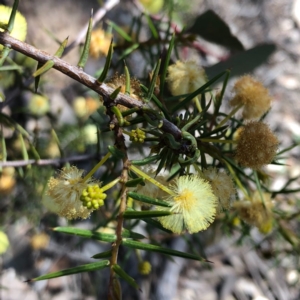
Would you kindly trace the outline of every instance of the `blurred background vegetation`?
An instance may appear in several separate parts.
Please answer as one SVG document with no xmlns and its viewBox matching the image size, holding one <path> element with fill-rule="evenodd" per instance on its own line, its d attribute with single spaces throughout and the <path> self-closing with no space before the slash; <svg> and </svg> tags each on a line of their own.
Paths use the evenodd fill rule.
<svg viewBox="0 0 300 300">
<path fill-rule="evenodd" d="M 69 35 L 69 42 L 64 60 L 75 66 L 78 62 L 91 9 L 93 8 L 96 21 L 91 42 L 90 57 L 85 67 L 85 72 L 95 77 L 101 75 L 112 36 L 114 41 L 114 54 L 108 77 L 124 73 L 124 59 L 132 76 L 146 84 L 160 54 L 168 49 L 164 41 L 166 32 L 176 32 L 178 42 L 173 61 L 192 59 L 205 68 L 208 78 L 212 78 L 226 69 L 232 70 L 222 109 L 229 111 L 228 100 L 233 96 L 231 91 L 235 77 L 248 73 L 254 73 L 270 90 L 273 97 L 272 112 L 265 118 L 279 137 L 281 150 L 299 141 L 299 101 L 300 77 L 296 67 L 300 62 L 299 12 L 295 9 L 298 1 L 229 1 L 225 4 L 219 1 L 152 1 L 149 7 L 146 1 L 122 1 L 97 20 L 97 12 L 111 1 L 55 0 L 35 1 L 20 1 L 19 10 L 25 16 L 28 26 L 26 42 L 53 55 L 62 41 Z M 50 213 L 44 208 L 42 201 L 48 179 L 60 168 L 67 164 L 75 164 L 81 169 L 90 170 L 105 153 L 113 141 L 111 132 L 99 133 L 106 130 L 108 120 L 97 94 L 55 70 L 51 70 L 41 77 L 36 94 L 32 75 L 38 66 L 34 60 L 12 51 L 4 68 L 0 69 L 1 172 L 0 187 L 0 248 L 1 258 L 0 299 L 27 299 L 104 299 L 108 276 L 106 272 L 85 274 L 26 285 L 22 281 L 42 274 L 93 261 L 90 257 L 96 253 L 107 250 L 107 245 L 51 232 L 48 227 L 74 225 L 84 228 L 90 228 L 111 217 L 112 212 L 96 211 L 89 220 L 69 222 Z M 145 276 L 138 273 L 137 263 L 131 252 L 121 251 L 122 265 L 139 283 L 143 294 L 124 284 L 123 299 L 200 299 L 199 295 L 206 295 L 204 299 L 299 299 L 299 228 L 299 146 L 284 154 L 279 164 L 266 167 L 272 181 L 271 190 L 289 189 L 294 192 L 279 195 L 280 209 L 294 219 L 279 232 L 275 231 L 265 235 L 245 224 L 241 224 L 230 216 L 225 224 L 217 223 L 209 231 L 183 237 L 156 235 L 156 241 L 175 249 L 200 253 L 215 264 L 207 266 L 178 259 L 166 260 L 158 255 L 145 254 L 152 265 L 152 274 Z M 113 173 L 118 174 L 119 167 L 116 162 L 95 174 L 108 182 Z M 131 147 L 132 155 L 150 152 L 147 147 Z M 0 1 L 0 4 L 12 6 L 13 1 Z M 141 232 L 150 232 L 148 227 L 140 227 Z M 151 15 L 141 14 L 145 8 Z M 109 232 L 110 223 L 103 230 Z M 212 88 L 220 90 L 220 84 Z"/>
</svg>

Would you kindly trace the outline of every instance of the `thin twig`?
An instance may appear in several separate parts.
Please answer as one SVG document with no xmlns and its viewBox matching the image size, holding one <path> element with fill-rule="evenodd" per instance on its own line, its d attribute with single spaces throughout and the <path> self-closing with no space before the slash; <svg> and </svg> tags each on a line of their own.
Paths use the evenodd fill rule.
<svg viewBox="0 0 300 300">
<path fill-rule="evenodd" d="M 29 165 L 37 165 L 41 166 L 50 165 L 58 166 L 64 163 L 69 162 L 82 161 L 97 158 L 97 155 L 93 154 L 87 154 L 85 155 L 78 155 L 64 158 L 50 159 L 44 159 L 36 160 L 32 159 L 28 160 L 20 160 L 10 161 L 0 162 L 0 168 L 3 167 L 21 167 Z"/>
<path fill-rule="evenodd" d="M 26 43 L 20 41 L 12 37 L 6 32 L 0 32 L 0 44 L 8 46 L 14 50 L 22 53 L 28 57 L 30 57 L 39 62 L 44 63 L 50 60 L 53 60 L 54 64 L 53 68 L 65 74 L 69 77 L 75 80 L 88 87 L 100 95 L 104 98 L 110 98 L 110 96 L 113 92 L 115 90 L 104 83 L 98 82 L 95 78 L 91 76 L 86 73 L 81 69 L 76 66 L 71 65 L 63 60 L 55 56 L 51 55 L 44 51 L 38 49 Z M 111 105 L 121 104 L 122 105 L 129 108 L 137 108 L 142 109 L 146 104 L 120 92 L 115 100 L 111 101 Z M 162 119 L 162 126 L 159 128 L 163 131 L 172 134 L 176 140 L 180 140 L 182 136 L 180 129 L 175 125 L 166 119 Z"/>
</svg>

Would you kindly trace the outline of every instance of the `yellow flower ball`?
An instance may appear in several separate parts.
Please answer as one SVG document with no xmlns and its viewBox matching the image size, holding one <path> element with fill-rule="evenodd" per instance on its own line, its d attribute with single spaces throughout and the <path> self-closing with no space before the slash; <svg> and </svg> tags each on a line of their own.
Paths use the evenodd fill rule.
<svg viewBox="0 0 300 300">
<path fill-rule="evenodd" d="M 150 263 L 151 262 L 145 261 L 143 261 L 139 263 L 138 268 L 140 274 L 145 275 L 146 275 L 150 274 L 152 267 Z"/>
<path fill-rule="evenodd" d="M 163 227 L 172 231 L 175 233 L 179 234 L 183 233 L 186 228 L 189 233 L 195 233 L 207 229 L 214 220 L 216 214 L 217 198 L 214 194 L 210 184 L 205 180 L 199 176 L 195 175 L 189 176 L 181 176 L 175 180 L 175 184 L 170 187 L 174 195 L 164 199 L 172 205 L 172 206 L 169 210 L 175 214 L 158 218 Z M 157 207 L 157 210 L 167 210 L 169 208 L 161 207 Z"/>
<path fill-rule="evenodd" d="M 13 37 L 21 41 L 25 41 L 25 40 L 27 33 L 27 23 L 25 17 L 19 12 L 17 12 L 16 15 L 13 29 L 10 34 Z M 11 7 L 3 6 L 5 5 L 0 5 L 0 25 L 2 28 L 8 24 L 10 16 L 12 9 Z M 0 45 L 0 50 L 2 50 L 4 46 Z M 2 32 L 5 30 L 0 28 L 0 31 Z"/>
</svg>

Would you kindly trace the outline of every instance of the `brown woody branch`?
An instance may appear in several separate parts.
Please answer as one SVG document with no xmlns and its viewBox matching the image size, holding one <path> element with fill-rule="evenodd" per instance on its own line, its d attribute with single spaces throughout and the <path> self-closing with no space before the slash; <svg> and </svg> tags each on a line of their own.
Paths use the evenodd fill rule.
<svg viewBox="0 0 300 300">
<path fill-rule="evenodd" d="M 100 95 L 104 98 L 110 98 L 110 96 L 114 90 L 114 89 L 108 86 L 104 83 L 100 83 L 93 77 L 84 72 L 81 68 L 69 64 L 63 60 L 55 56 L 51 55 L 44 51 L 38 49 L 24 42 L 22 42 L 14 38 L 5 32 L 0 32 L 0 44 L 7 46 L 14 50 L 34 59 L 35 60 L 41 63 L 45 63 L 51 59 L 54 63 L 53 68 L 65 74 L 69 77 L 75 80 L 88 87 Z M 118 97 L 112 102 L 112 105 L 120 104 L 126 107 L 131 108 L 137 108 L 141 109 L 144 107 L 144 103 L 137 100 L 125 94 L 119 93 Z M 165 119 L 162 119 L 162 127 L 159 128 L 165 132 L 172 134 L 176 140 L 180 140 L 182 135 L 180 129 L 171 122 Z"/>
</svg>

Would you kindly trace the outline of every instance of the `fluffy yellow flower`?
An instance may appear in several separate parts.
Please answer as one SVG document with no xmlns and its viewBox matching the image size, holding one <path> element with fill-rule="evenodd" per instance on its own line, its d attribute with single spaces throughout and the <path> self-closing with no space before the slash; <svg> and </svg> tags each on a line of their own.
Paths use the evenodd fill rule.
<svg viewBox="0 0 300 300">
<path fill-rule="evenodd" d="M 235 84 L 233 89 L 235 93 L 234 98 L 230 101 L 230 105 L 235 106 L 243 104 L 243 118 L 248 119 L 255 119 L 259 118 L 269 110 L 271 105 L 271 98 L 269 94 L 268 89 L 265 88 L 260 81 L 256 80 L 250 76 L 246 75 L 241 77 Z"/>
<path fill-rule="evenodd" d="M 235 192 L 235 188 L 231 177 L 225 172 L 223 172 L 213 167 L 209 167 L 208 169 L 203 170 L 201 176 L 209 182 L 215 195 L 218 199 L 218 203 L 217 210 L 218 213 L 224 210 L 225 210 L 229 209 L 231 202 L 231 198 L 234 196 Z"/>
<path fill-rule="evenodd" d="M 9 34 L 13 37 L 21 41 L 24 41 L 26 37 L 27 31 L 27 24 L 26 20 L 23 15 L 19 12 L 17 12 L 16 15 L 12 32 Z M 1 27 L 7 25 L 9 21 L 10 16 L 12 9 L 11 7 L 3 6 L 5 5 L 0 5 L 0 23 Z M 0 52 L 3 48 L 2 44 L 0 45 Z M 0 31 L 3 32 L 4 30 L 0 28 Z"/>
<path fill-rule="evenodd" d="M 183 61 L 177 61 L 176 63 L 168 67 L 168 76 L 167 78 L 168 86 L 172 94 L 172 95 L 176 96 L 184 94 L 192 93 L 203 85 L 207 82 L 207 78 L 204 69 L 199 66 L 193 61 L 181 62 Z"/>
<path fill-rule="evenodd" d="M 235 155 L 235 160 L 243 166 L 248 167 L 254 169 L 259 169 L 265 165 L 270 163 L 275 157 L 279 142 L 277 138 L 265 123 L 253 121 L 245 125 L 240 132 L 237 138 L 237 145 Z"/>
<path fill-rule="evenodd" d="M 158 218 L 163 227 L 179 234 L 187 229 L 189 233 L 195 233 L 207 229 L 214 220 L 216 212 L 217 198 L 214 194 L 209 183 L 202 178 L 196 175 L 182 176 L 176 179 L 174 184 L 170 186 L 170 190 L 175 194 L 165 199 L 173 206 L 168 209 L 175 214 L 171 215 Z M 157 207 L 158 210 L 165 210 L 168 208 L 162 207 Z"/>
<path fill-rule="evenodd" d="M 92 31 L 91 37 L 90 48 L 89 52 L 92 57 L 97 59 L 98 58 L 102 55 L 106 56 L 109 50 L 110 45 L 111 43 L 112 35 L 106 32 L 101 28 Z"/>
<path fill-rule="evenodd" d="M 80 170 L 73 166 L 69 168 L 63 168 L 58 177 L 57 178 L 51 177 L 48 183 L 48 188 L 47 195 L 44 200 L 44 203 L 47 208 L 60 216 L 65 217 L 68 219 L 73 219 L 80 218 L 84 219 L 88 218 L 93 210 L 97 209 L 105 203 L 103 201 L 106 196 L 99 187 L 99 183 L 90 178 L 84 181 L 82 176 L 85 170 Z"/>
<path fill-rule="evenodd" d="M 273 205 L 271 201 L 271 195 L 267 193 L 263 193 L 263 202 L 258 191 L 256 191 L 252 196 L 250 201 L 238 201 L 233 204 L 234 209 L 236 210 L 240 218 L 247 223 L 254 226 L 258 227 L 262 233 L 268 233 L 272 228 L 272 209 Z"/>
</svg>

